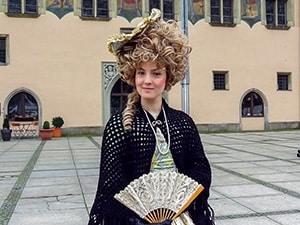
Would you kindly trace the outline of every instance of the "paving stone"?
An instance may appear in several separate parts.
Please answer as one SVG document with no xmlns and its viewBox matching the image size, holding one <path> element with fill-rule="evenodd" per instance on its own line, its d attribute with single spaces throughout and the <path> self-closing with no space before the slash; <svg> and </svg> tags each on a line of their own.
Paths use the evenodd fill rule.
<svg viewBox="0 0 300 225">
<path fill-rule="evenodd" d="M 300 220 L 300 161 L 296 154 L 300 144 L 300 129 L 291 131 L 271 132 L 221 133 L 201 134 L 204 147 L 212 167 L 212 184 L 209 202 L 215 211 L 216 225 L 282 225 L 297 224 Z M 93 203 L 98 182 L 100 149 L 102 137 L 62 137 L 43 142 L 39 138 L 31 139 L 12 140 L 8 142 L 0 142 L 0 216 L 0 223 L 5 220 L 10 225 L 31 225 L 35 224 L 50 225 L 63 225 L 67 224 L 86 225 L 88 220 L 88 213 Z"/>
</svg>

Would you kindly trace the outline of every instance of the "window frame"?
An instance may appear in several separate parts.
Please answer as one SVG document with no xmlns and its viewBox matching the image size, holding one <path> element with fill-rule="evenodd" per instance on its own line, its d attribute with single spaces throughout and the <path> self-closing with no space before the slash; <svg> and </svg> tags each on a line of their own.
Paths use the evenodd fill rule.
<svg viewBox="0 0 300 225">
<path fill-rule="evenodd" d="M 38 17 L 42 14 L 44 14 L 46 13 L 46 9 L 45 5 L 46 1 L 44 0 L 36 0 L 37 13 L 26 12 L 26 0 L 21 0 L 21 12 L 9 12 L 9 0 L 2 0 L 2 4 L 0 7 L 0 12 L 4 12 L 7 16 L 12 17 L 29 17 L 34 18 Z"/>
<path fill-rule="evenodd" d="M 262 0 L 261 4 L 261 8 L 262 20 L 261 18 L 262 25 L 263 25 L 268 29 L 281 29 L 286 30 L 293 26 L 294 26 L 294 0 L 282 0 L 286 2 L 285 17 L 286 22 L 285 25 L 278 24 L 278 1 L 283 1 L 281 0 L 274 0 L 275 4 L 276 7 L 274 11 L 275 15 L 275 24 L 268 24 L 267 17 L 267 11 L 266 3 L 267 5 L 267 0 Z"/>
<path fill-rule="evenodd" d="M 4 60 L 2 63 L 0 60 L 0 66 L 4 66 L 9 64 L 10 60 L 9 55 L 9 35 L 7 34 L 0 34 L 0 39 L 3 40 L 4 40 L 4 46 L 5 44 L 4 51 Z"/>
<path fill-rule="evenodd" d="M 212 83 L 214 92 L 215 91 L 224 91 L 229 90 L 229 72 L 227 71 L 213 71 L 213 81 Z M 219 75 L 224 76 L 224 85 L 223 83 L 224 88 L 216 88 L 216 76 L 221 76 Z"/>
<path fill-rule="evenodd" d="M 117 1 L 107 0 L 107 15 L 105 16 L 98 15 L 98 9 L 97 4 L 98 6 L 98 0 L 91 0 L 93 5 L 92 11 L 93 9 L 93 15 L 91 16 L 83 15 L 83 0 L 74 0 L 74 6 L 73 4 L 74 10 L 74 15 L 80 17 L 80 19 L 85 20 L 90 20 L 107 21 L 111 20 L 112 17 L 116 17 L 117 13 Z"/>
<path fill-rule="evenodd" d="M 241 23 L 241 15 L 240 11 L 241 5 L 241 1 L 239 0 L 230 0 L 232 5 L 232 19 L 230 23 L 224 21 L 224 1 L 226 0 L 219 0 L 220 2 L 220 22 L 216 22 L 212 21 L 213 14 L 212 16 L 211 11 L 211 1 L 209 0 L 205 0 L 205 21 L 209 23 L 212 26 L 217 26 L 234 27 L 238 24 Z"/>
<path fill-rule="evenodd" d="M 85 0 L 81 0 L 81 17 L 88 18 L 92 18 L 105 19 L 109 18 L 109 0 L 88 0 L 92 2 L 92 8 L 89 8 L 92 10 L 92 14 L 90 15 L 84 15 L 83 10 L 88 8 L 84 8 L 83 5 Z M 101 1 L 106 1 L 107 7 L 105 10 L 108 12 L 104 15 L 105 14 L 99 14 L 99 11 L 100 7 L 98 7 L 98 3 Z"/>
<path fill-rule="evenodd" d="M 277 91 L 291 91 L 292 89 L 292 82 L 291 73 L 287 72 L 278 72 L 277 75 Z M 286 88 L 281 88 L 280 81 L 279 77 L 284 77 L 286 78 L 285 83 Z"/>
<path fill-rule="evenodd" d="M 182 0 L 157 0 L 158 3 L 159 1 L 159 7 L 157 7 L 161 10 L 162 14 L 162 18 L 165 20 L 173 19 L 174 20 L 179 21 L 181 17 Z M 150 15 L 151 11 L 151 6 L 150 8 L 151 2 L 147 0 L 142 0 L 143 10 L 143 16 L 146 17 Z M 164 9 L 166 3 L 172 3 L 172 17 L 167 17 L 163 14 L 167 14 L 166 13 Z"/>
</svg>

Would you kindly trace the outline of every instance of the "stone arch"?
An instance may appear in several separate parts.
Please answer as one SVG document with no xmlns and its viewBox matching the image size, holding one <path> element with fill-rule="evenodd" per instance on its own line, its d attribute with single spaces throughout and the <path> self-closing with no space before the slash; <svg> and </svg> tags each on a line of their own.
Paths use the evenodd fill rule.
<svg viewBox="0 0 300 225">
<path fill-rule="evenodd" d="M 41 124 L 40 121 L 42 121 L 42 106 L 41 101 L 37 94 L 31 90 L 25 87 L 22 87 L 18 88 L 9 93 L 5 100 L 3 104 L 3 113 L 6 115 L 8 112 L 8 105 L 11 99 L 16 95 L 22 92 L 24 92 L 30 94 L 32 96 L 33 96 L 37 103 L 38 107 L 38 112 L 39 124 Z"/>
</svg>

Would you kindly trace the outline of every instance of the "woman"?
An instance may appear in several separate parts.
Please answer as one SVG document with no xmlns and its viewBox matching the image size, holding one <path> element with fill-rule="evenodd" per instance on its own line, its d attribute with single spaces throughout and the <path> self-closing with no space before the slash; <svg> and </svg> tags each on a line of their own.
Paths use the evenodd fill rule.
<svg viewBox="0 0 300 225">
<path fill-rule="evenodd" d="M 163 98 L 164 91 L 169 91 L 173 85 L 184 78 L 188 64 L 188 55 L 191 51 L 191 47 L 187 43 L 187 39 L 183 34 L 179 26 L 173 21 L 165 22 L 160 19 L 160 11 L 153 10 L 150 17 L 144 19 L 130 35 L 115 35 L 109 41 L 109 50 L 116 56 L 119 72 L 123 80 L 134 87 L 134 91 L 128 96 L 127 106 L 123 112 L 112 116 L 106 126 L 103 137 L 101 153 L 100 173 L 98 187 L 94 203 L 91 210 L 89 224 L 114 225 L 134 225 L 147 223 L 130 210 L 116 200 L 113 196 L 128 185 L 132 181 L 147 173 L 162 169 L 175 170 L 192 178 L 204 186 L 204 190 L 185 212 L 189 215 L 195 225 L 202 225 L 209 224 L 208 220 L 209 214 L 207 201 L 211 182 L 211 171 L 209 163 L 205 155 L 197 129 L 192 119 L 186 113 L 170 108 Z M 170 224 L 169 220 L 161 224 Z"/>
</svg>

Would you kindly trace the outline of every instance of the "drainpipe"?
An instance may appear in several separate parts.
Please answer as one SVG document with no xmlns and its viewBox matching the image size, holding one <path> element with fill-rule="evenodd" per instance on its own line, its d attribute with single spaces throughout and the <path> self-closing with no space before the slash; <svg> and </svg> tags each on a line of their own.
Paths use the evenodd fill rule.
<svg viewBox="0 0 300 225">
<path fill-rule="evenodd" d="M 181 110 L 188 114 L 190 113 L 189 104 L 190 106 L 189 99 L 189 86 L 190 82 L 189 67 L 187 73 L 186 77 L 181 81 L 182 90 L 181 88 Z M 181 27 L 183 30 L 185 35 L 188 37 L 188 0 L 182 0 L 182 10 L 181 23 Z"/>
</svg>

